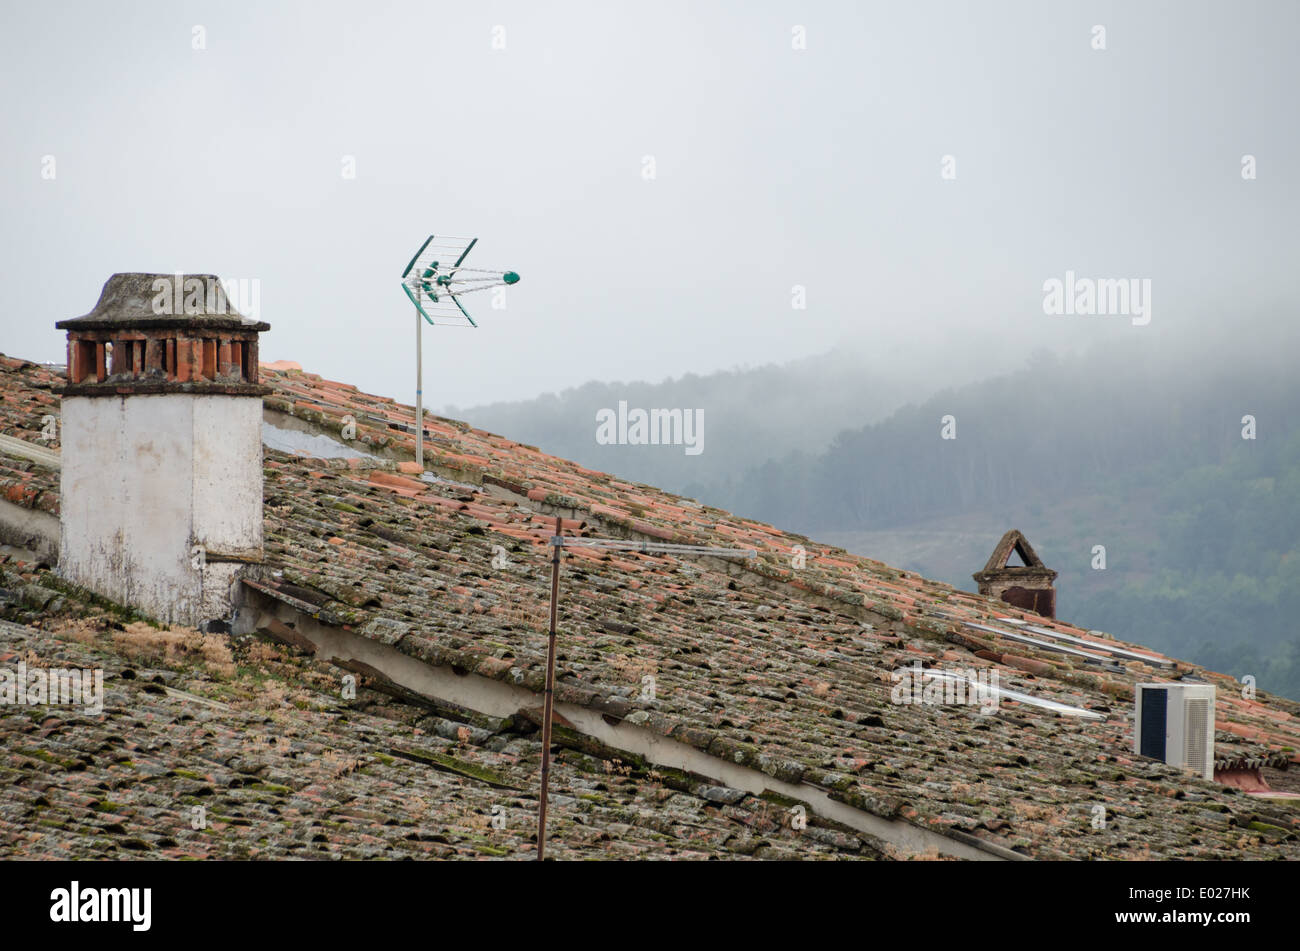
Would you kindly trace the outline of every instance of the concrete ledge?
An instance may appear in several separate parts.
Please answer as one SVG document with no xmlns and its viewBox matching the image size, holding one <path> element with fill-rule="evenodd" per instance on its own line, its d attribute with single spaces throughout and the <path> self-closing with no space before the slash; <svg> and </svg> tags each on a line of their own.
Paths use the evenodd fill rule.
<svg viewBox="0 0 1300 951">
<path fill-rule="evenodd" d="M 61 467 L 61 453 L 57 450 L 35 444 L 22 439 L 6 435 L 0 435 L 0 453 L 29 460 L 45 467 L 57 470 Z"/>
<path fill-rule="evenodd" d="M 0 543 L 32 552 L 42 561 L 54 566 L 58 563 L 60 543 L 60 519 L 46 512 L 22 507 L 0 498 Z"/>
<path fill-rule="evenodd" d="M 809 784 L 788 782 L 715 756 L 641 726 L 602 715 L 600 711 L 576 704 L 556 702 L 556 720 L 608 747 L 635 755 L 652 764 L 707 777 L 723 785 L 757 795 L 769 792 L 803 803 L 809 811 L 914 855 L 932 852 L 942 856 L 970 860 L 1025 860 L 1025 856 L 968 834 L 944 835 L 902 820 L 884 818 L 831 798 L 827 792 Z M 530 713 L 542 703 L 540 695 L 524 687 L 425 663 L 384 644 L 341 628 L 329 626 L 289 604 L 241 585 L 233 632 L 240 635 L 262 631 L 351 670 L 361 663 L 405 690 L 481 714 L 500 718 L 520 716 L 531 719 Z"/>
</svg>

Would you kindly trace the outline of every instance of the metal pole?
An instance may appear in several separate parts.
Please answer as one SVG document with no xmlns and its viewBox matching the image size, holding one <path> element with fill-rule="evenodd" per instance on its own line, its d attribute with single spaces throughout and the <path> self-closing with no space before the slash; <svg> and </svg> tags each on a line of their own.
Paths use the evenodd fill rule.
<svg viewBox="0 0 1300 951">
<path fill-rule="evenodd" d="M 554 687 L 554 675 L 557 640 L 556 628 L 557 624 L 558 590 L 561 546 L 558 542 L 553 545 L 549 633 L 542 731 L 542 757 L 537 846 L 537 861 L 544 861 L 546 823 L 549 785 L 550 749 L 552 730 Z M 561 518 L 557 515 L 555 533 L 557 540 L 561 534 Z"/>
<path fill-rule="evenodd" d="M 423 424 L 422 401 L 422 316 L 417 305 L 416 312 L 417 335 L 416 336 L 417 361 L 416 418 L 417 438 L 416 455 L 416 462 L 423 470 Z"/>
</svg>

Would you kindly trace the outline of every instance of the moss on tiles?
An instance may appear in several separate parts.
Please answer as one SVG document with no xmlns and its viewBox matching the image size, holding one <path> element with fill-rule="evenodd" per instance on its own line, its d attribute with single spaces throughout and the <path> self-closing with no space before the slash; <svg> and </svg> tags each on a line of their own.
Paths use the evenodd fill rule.
<svg viewBox="0 0 1300 951">
<path fill-rule="evenodd" d="M 265 782 L 256 782 L 249 785 L 245 788 L 252 790 L 274 793 L 280 795 L 288 794 L 293 792 L 292 788 L 287 786 Z"/>
<path fill-rule="evenodd" d="M 396 756 L 412 760 L 436 768 L 447 770 L 499 788 L 515 789 L 519 788 L 507 780 L 499 773 L 491 769 L 448 755 L 431 751 L 419 751 L 411 749 L 394 749 L 390 750 Z"/>
</svg>

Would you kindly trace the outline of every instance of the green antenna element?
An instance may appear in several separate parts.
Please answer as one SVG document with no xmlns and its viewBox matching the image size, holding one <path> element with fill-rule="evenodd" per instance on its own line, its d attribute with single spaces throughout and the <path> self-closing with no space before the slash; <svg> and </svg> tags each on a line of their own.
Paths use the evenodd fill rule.
<svg viewBox="0 0 1300 951">
<path fill-rule="evenodd" d="M 416 396 L 415 404 L 416 462 L 423 468 L 422 329 L 424 322 L 434 326 L 477 326 L 459 299 L 465 294 L 518 283 L 521 277 L 514 271 L 497 271 L 464 267 L 463 262 L 477 242 L 478 238 L 460 238 L 430 235 L 411 258 L 402 274 L 402 289 L 416 309 Z"/>
<path fill-rule="evenodd" d="M 463 295 L 518 283 L 520 278 L 517 272 L 466 267 L 463 262 L 477 242 L 478 238 L 460 238 L 430 235 L 411 259 L 402 273 L 402 287 L 424 320 L 431 325 L 477 326 L 460 299 Z"/>
</svg>

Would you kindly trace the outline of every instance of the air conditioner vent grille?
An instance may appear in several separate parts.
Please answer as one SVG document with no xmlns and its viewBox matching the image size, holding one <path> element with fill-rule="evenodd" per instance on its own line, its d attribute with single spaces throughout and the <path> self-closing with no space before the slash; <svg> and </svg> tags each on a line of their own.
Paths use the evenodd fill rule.
<svg viewBox="0 0 1300 951">
<path fill-rule="evenodd" d="M 1187 765 L 1199 770 L 1206 769 L 1208 752 L 1207 745 L 1210 711 L 1210 701 L 1203 699 L 1188 699 L 1185 704 L 1186 732 Z"/>
</svg>

